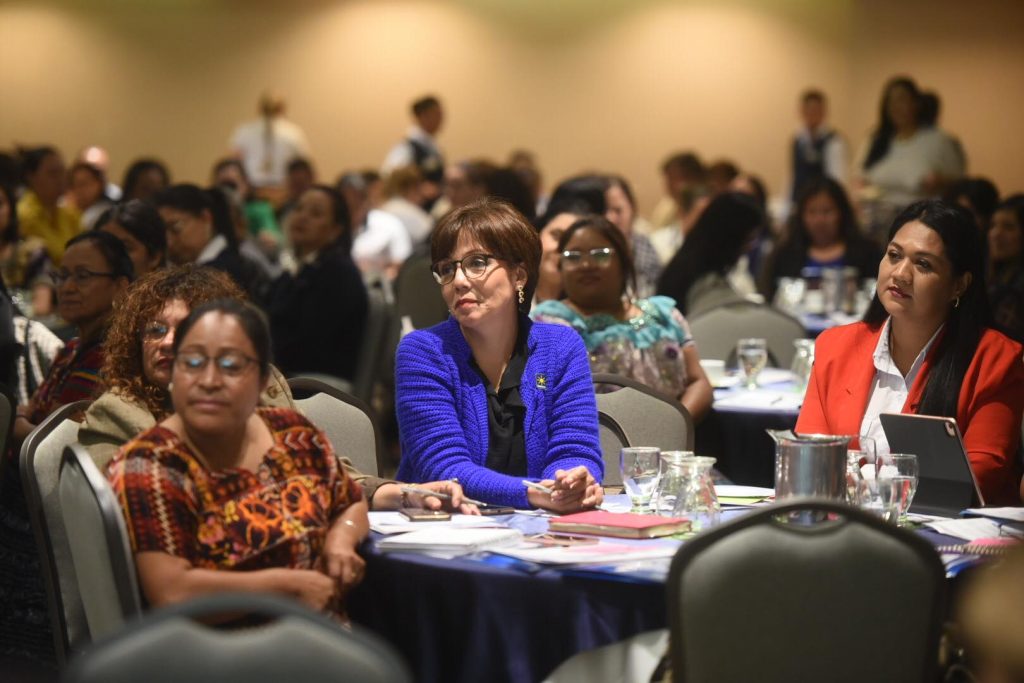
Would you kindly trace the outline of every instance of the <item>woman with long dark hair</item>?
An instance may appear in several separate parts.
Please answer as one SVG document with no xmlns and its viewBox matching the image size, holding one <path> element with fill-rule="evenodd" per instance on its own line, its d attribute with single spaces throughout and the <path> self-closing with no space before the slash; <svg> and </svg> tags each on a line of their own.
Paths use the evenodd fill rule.
<svg viewBox="0 0 1024 683">
<path fill-rule="evenodd" d="M 744 296 L 735 290 L 728 280 L 728 273 L 749 249 L 765 220 L 764 214 L 751 197 L 740 193 L 730 192 L 719 195 L 708 204 L 676 255 L 667 264 L 658 282 L 657 293 L 675 299 L 678 310 L 687 316 L 694 316 L 715 307 L 744 300 Z"/>
<path fill-rule="evenodd" d="M 989 263 L 988 278 L 988 291 L 995 321 L 1002 331 L 1019 341 L 1024 341 L 1024 194 L 1017 194 L 1008 198 L 998 205 L 994 212 L 991 225 L 987 232 L 987 239 Z"/>
<path fill-rule="evenodd" d="M 887 452 L 888 445 L 878 419 L 880 413 L 897 412 L 956 417 L 974 473 L 987 504 L 1018 504 L 1021 469 L 1017 453 L 1024 400 L 1024 348 L 994 329 L 986 290 L 981 242 L 972 217 L 966 209 L 926 199 L 904 209 L 893 221 L 886 250 L 879 267 L 876 294 L 862 322 L 826 330 L 817 340 L 815 364 L 796 429 L 806 433 L 865 434 L 874 437 L 880 452 Z"/>
<path fill-rule="evenodd" d="M 889 224 L 889 219 L 908 203 L 928 197 L 939 196 L 948 183 L 964 174 L 964 158 L 952 139 L 936 127 L 922 120 L 922 95 L 915 82 L 907 77 L 895 77 L 885 85 L 879 107 L 879 122 L 860 155 L 858 165 L 858 180 L 861 186 L 861 199 L 865 204 L 866 222 L 869 234 L 877 234 Z"/>
<path fill-rule="evenodd" d="M 882 250 L 875 242 L 861 234 L 851 205 L 841 185 L 829 177 L 818 177 L 807 182 L 799 192 L 795 210 L 791 216 L 788 233 L 770 257 L 761 276 L 761 290 L 769 301 L 774 295 L 779 277 L 801 277 L 804 268 L 855 267 L 859 278 L 876 276 Z"/>
</svg>

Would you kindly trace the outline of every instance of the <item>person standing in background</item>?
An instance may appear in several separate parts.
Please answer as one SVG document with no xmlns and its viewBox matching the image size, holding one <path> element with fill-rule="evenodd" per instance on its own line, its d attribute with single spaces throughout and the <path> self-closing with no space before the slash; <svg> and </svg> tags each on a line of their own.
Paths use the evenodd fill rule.
<svg viewBox="0 0 1024 683">
<path fill-rule="evenodd" d="M 444 113 L 440 100 L 436 96 L 428 95 L 415 100 L 410 109 L 415 122 L 409 129 L 404 139 L 395 145 L 387 155 L 381 169 L 382 176 L 387 176 L 396 169 L 407 166 L 416 166 L 423 175 L 423 207 L 429 210 L 441 195 L 444 181 L 444 159 L 437 144 L 435 137 L 443 125 Z"/>
<path fill-rule="evenodd" d="M 287 165 L 294 158 L 309 155 L 309 145 L 305 134 L 299 126 L 285 118 L 286 103 L 281 95 L 266 91 L 259 99 L 260 118 L 240 124 L 232 134 L 229 145 L 240 160 L 252 185 L 257 188 L 279 188 L 285 184 Z"/>
<path fill-rule="evenodd" d="M 816 89 L 807 89 L 800 97 L 800 115 L 802 126 L 793 139 L 791 147 L 791 178 L 790 199 L 795 203 L 802 187 L 810 180 L 822 177 L 828 177 L 841 184 L 845 181 L 847 158 L 847 146 L 841 135 L 826 123 L 827 113 L 827 101 L 823 92 Z"/>
</svg>

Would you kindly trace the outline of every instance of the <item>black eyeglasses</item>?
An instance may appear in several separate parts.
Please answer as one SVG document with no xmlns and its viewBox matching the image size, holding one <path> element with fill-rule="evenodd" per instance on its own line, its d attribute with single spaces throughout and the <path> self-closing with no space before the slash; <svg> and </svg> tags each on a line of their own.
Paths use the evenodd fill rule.
<svg viewBox="0 0 1024 683">
<path fill-rule="evenodd" d="M 461 267 L 467 279 L 478 279 L 486 273 L 491 263 L 499 258 L 485 253 L 471 253 L 458 260 L 439 261 L 431 266 L 432 273 L 436 281 L 441 285 L 447 285 L 454 280 L 457 270 Z"/>
<path fill-rule="evenodd" d="M 615 254 L 615 249 L 611 247 L 604 247 L 588 250 L 590 251 L 570 250 L 566 250 L 561 253 L 563 267 L 572 268 L 577 268 L 587 261 L 599 267 L 606 267 L 610 264 L 612 256 Z"/>
<path fill-rule="evenodd" d="M 257 360 L 240 352 L 228 351 L 213 358 L 199 351 L 180 351 L 175 358 L 175 363 L 178 369 L 187 374 L 196 375 L 204 371 L 204 370 L 212 359 L 218 371 L 225 376 L 233 378 L 243 375 Z"/>
<path fill-rule="evenodd" d="M 69 271 L 65 269 L 57 270 L 51 270 L 49 274 L 54 283 L 59 287 L 65 284 L 69 279 L 74 281 L 78 285 L 84 285 L 94 278 L 99 277 L 103 277 L 114 278 L 118 277 L 115 273 L 109 272 L 101 272 L 93 271 L 83 268 L 78 268 L 73 271 Z"/>
</svg>

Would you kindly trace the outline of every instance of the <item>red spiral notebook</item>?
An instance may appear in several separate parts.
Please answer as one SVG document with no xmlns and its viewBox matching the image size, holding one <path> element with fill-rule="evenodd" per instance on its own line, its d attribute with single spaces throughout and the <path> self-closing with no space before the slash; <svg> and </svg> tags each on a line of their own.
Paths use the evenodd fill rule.
<svg viewBox="0 0 1024 683">
<path fill-rule="evenodd" d="M 690 527 L 689 520 L 682 518 L 670 518 L 653 515 L 645 515 L 630 513 L 615 513 L 599 510 L 595 510 L 552 518 L 549 524 L 549 531 L 564 533 L 580 533 L 622 538 L 644 539 L 671 535 L 688 531 Z"/>
</svg>

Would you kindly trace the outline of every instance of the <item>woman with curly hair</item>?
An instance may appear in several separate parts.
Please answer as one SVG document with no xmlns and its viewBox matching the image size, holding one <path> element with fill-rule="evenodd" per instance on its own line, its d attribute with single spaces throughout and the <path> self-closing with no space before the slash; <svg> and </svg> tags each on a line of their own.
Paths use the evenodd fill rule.
<svg viewBox="0 0 1024 683">
<path fill-rule="evenodd" d="M 102 372 L 107 389 L 87 410 L 78 438 L 89 451 L 101 468 L 122 445 L 172 413 L 169 389 L 174 329 L 194 308 L 209 301 L 226 298 L 245 299 L 242 289 L 225 273 L 208 267 L 186 265 L 178 267 L 156 270 L 139 279 L 129 290 L 112 317 L 106 344 L 107 352 Z M 287 387 L 279 372 L 273 370 L 268 387 L 260 396 L 263 406 L 292 406 Z"/>
<path fill-rule="evenodd" d="M 187 265 L 154 271 L 139 279 L 130 289 L 112 319 L 107 340 L 107 354 L 102 373 L 107 389 L 87 410 L 78 437 L 102 470 L 122 446 L 169 416 L 173 411 L 171 400 L 171 375 L 175 329 L 194 309 L 215 299 L 245 299 L 240 287 L 225 273 L 208 267 Z M 401 484 L 358 472 L 347 458 L 341 458 L 341 463 L 349 476 L 361 486 L 363 496 L 374 509 L 394 509 L 404 505 L 416 507 L 442 507 L 442 499 L 401 492 Z M 286 381 L 278 370 L 271 365 L 269 379 L 260 396 L 260 406 L 294 408 Z M 453 497 L 443 506 L 460 508 L 465 512 L 476 512 L 474 507 L 461 504 L 462 490 L 456 482 L 440 481 L 426 483 L 421 486 Z"/>
</svg>

